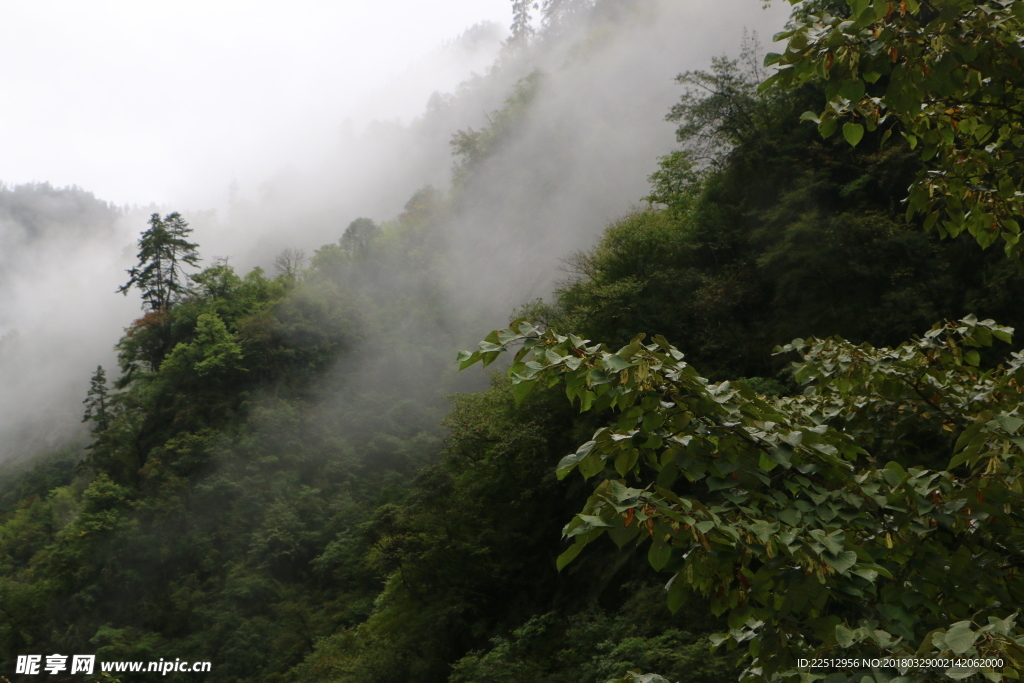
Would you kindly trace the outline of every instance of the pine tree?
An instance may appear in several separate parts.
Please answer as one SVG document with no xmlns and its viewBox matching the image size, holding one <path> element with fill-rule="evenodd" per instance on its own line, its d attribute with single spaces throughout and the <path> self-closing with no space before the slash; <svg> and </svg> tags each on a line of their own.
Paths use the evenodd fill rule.
<svg viewBox="0 0 1024 683">
<path fill-rule="evenodd" d="M 111 420 L 111 403 L 107 387 L 105 371 L 102 366 L 98 366 L 90 381 L 90 388 L 83 403 L 86 407 L 82 422 L 95 422 L 94 432 L 103 432 L 109 428 Z"/>
<path fill-rule="evenodd" d="M 185 290 L 183 263 L 195 267 L 200 259 L 197 251 L 198 245 L 187 241 L 187 235 L 193 231 L 177 211 L 161 219 L 158 213 L 152 214 L 149 224 L 150 228 L 143 233 L 139 240 L 138 265 L 127 271 L 131 277 L 128 282 L 116 291 L 126 294 L 133 286 L 141 291 L 144 305 L 151 310 L 165 310 L 175 302 Z"/>
<path fill-rule="evenodd" d="M 534 32 L 531 23 L 531 9 L 536 8 L 537 4 L 528 0 L 512 0 L 513 22 L 511 26 L 511 36 L 507 42 L 508 47 L 515 51 L 524 48 L 529 42 Z"/>
</svg>

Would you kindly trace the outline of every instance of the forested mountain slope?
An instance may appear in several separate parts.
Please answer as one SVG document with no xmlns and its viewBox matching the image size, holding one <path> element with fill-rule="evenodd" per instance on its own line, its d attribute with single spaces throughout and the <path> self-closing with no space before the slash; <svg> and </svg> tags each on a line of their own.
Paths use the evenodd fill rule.
<svg viewBox="0 0 1024 683">
<path fill-rule="evenodd" d="M 746 626 L 729 622 L 715 591 L 672 592 L 669 610 L 658 547 L 594 542 L 566 565 L 561 531 L 576 512 L 597 506 L 593 485 L 576 476 L 556 476 L 555 467 L 616 415 L 610 405 L 573 406 L 561 385 L 537 383 L 523 402 L 531 368 L 492 375 L 489 388 L 472 392 L 480 375 L 455 372 L 455 350 L 482 327 L 521 315 L 550 328 L 626 348 L 638 333 L 665 335 L 706 378 L 747 378 L 743 396 L 759 412 L 765 395 L 799 403 L 798 382 L 771 349 L 797 336 L 842 335 L 855 343 L 894 345 L 945 318 L 992 317 L 1012 327 L 1024 322 L 1021 272 L 999 252 L 983 249 L 968 235 L 943 240 L 904 218 L 906 189 L 925 163 L 902 138 L 869 131 L 856 147 L 797 122 L 828 93 L 815 83 L 758 93 L 754 51 L 679 76 L 681 97 L 672 109 L 650 112 L 652 125 L 668 114 L 678 141 L 650 151 L 649 169 L 620 168 L 635 189 L 635 210 L 608 224 L 596 246 L 578 251 L 580 235 L 552 235 L 572 203 L 553 196 L 524 205 L 549 183 L 537 151 L 572 131 L 544 129 L 578 60 L 609 43 L 621 8 L 614 3 L 551 3 L 535 50 L 557 52 L 567 71 L 527 70 L 483 125 L 451 132 L 455 166 L 450 190 L 420 188 L 390 220 L 358 218 L 306 260 L 297 250 L 281 254 L 276 276 L 257 268 L 242 274 L 222 260 L 195 273 L 157 275 L 163 295 L 144 294 L 144 311 L 117 343 L 118 368 L 96 369 L 86 400 L 88 448 L 38 455 L 31 470 L 5 472 L 0 489 L 0 672 L 25 653 L 95 653 L 99 660 L 209 660 L 210 674 L 171 673 L 167 680 L 517 683 L 530 681 L 606 683 L 632 670 L 657 672 L 673 681 L 734 681 L 744 666 L 730 650 L 709 655 L 709 634 Z M 175 225 L 178 258 L 196 248 L 180 217 L 154 215 L 144 239 Z M 942 451 L 915 431 L 885 443 L 903 455 Z M 615 355 L 580 344 L 556 362 L 599 364 Z M 714 484 L 734 497 L 738 469 L 722 466 Z M 970 367 L 991 366 L 1005 356 L 980 344 Z M 130 290 L 152 285 L 141 273 L 152 262 L 143 245 Z M 624 509 L 590 516 L 598 536 Z M 622 440 L 647 449 L 651 422 Z M 617 472 L 624 486 L 642 473 L 635 460 Z M 597 183 L 593 218 L 609 217 Z M 489 207 L 506 222 L 483 231 Z M 527 280 L 511 294 L 500 287 L 518 274 Z M 550 297 L 527 301 L 561 276 Z M 654 519 L 655 504 L 628 508 Z M 147 674 L 120 673 L 119 681 L 144 680 Z M 553 276 L 550 262 L 560 257 L 566 269 Z M 591 476 L 621 469 L 601 462 Z M 585 155 L 601 138 L 572 147 Z M 566 96 L 587 97 L 593 81 Z M 714 442 L 730 457 L 728 436 Z M 693 379 L 694 397 L 709 386 Z"/>
</svg>

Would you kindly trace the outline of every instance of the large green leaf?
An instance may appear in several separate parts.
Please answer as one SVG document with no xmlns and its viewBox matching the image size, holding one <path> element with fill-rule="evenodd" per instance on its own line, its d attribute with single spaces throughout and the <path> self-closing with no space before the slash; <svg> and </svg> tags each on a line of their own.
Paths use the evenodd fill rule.
<svg viewBox="0 0 1024 683">
<path fill-rule="evenodd" d="M 583 549 L 584 545 L 580 543 L 573 543 L 567 550 L 560 554 L 556 560 L 556 567 L 559 572 L 574 559 L 576 558 Z"/>
<path fill-rule="evenodd" d="M 861 124 L 853 123 L 845 123 L 843 126 L 843 134 L 846 141 L 852 146 L 856 147 L 863 137 L 864 133 L 864 128 Z"/>
<path fill-rule="evenodd" d="M 966 653 L 973 645 L 977 637 L 974 631 L 972 630 L 969 622 L 959 622 L 947 631 L 945 635 L 945 643 L 949 650 L 958 655 Z"/>
</svg>

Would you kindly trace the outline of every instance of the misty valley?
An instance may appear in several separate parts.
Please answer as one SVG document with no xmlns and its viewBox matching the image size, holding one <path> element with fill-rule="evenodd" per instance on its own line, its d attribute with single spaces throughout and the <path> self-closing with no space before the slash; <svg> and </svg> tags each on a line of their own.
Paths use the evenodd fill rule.
<svg viewBox="0 0 1024 683">
<path fill-rule="evenodd" d="M 315 165 L 278 172 L 253 195 L 233 189 L 227 207 L 117 206 L 80 187 L 0 183 L 0 681 L 355 683 L 626 683 L 1018 681 L 1024 673 L 1024 360 L 1014 330 L 1024 327 L 1024 274 L 1019 243 L 1024 197 L 1024 1 L 1001 0 L 776 0 L 764 14 L 756 0 L 687 3 L 670 0 L 513 0 L 511 32 L 480 23 L 443 48 L 443 59 L 489 64 L 450 92 L 436 91 L 413 120 L 375 122 Z"/>
</svg>

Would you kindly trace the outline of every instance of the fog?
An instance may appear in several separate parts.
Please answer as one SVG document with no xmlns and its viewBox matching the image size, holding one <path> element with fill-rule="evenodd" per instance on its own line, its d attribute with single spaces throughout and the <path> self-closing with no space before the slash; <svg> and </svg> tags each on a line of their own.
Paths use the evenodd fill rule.
<svg viewBox="0 0 1024 683">
<path fill-rule="evenodd" d="M 56 186 L 77 185 L 118 204 L 169 204 L 192 209 L 207 207 L 213 194 L 222 194 L 234 177 L 244 184 L 261 182 L 269 171 L 287 163 L 302 163 L 315 150 L 332 145 L 341 121 L 376 92 L 444 42 L 480 21 L 508 25 L 510 13 L 506 0 L 449 0 L 439 3 L 393 0 L 365 3 L 318 0 L 180 0 L 171 4 L 124 0 L 36 0 L 30 3 L 0 2 L 0 86 L 6 105 L 0 111 L 0 124 L 6 134 L 0 138 L 0 179 L 8 183 L 49 182 Z M 450 89 L 469 72 L 434 69 L 434 88 Z M 417 101 L 386 115 L 411 117 L 423 102 Z M 383 112 L 370 106 L 365 113 L 378 116 Z"/>
<path fill-rule="evenodd" d="M 77 189 L 57 190 L 47 185 L 25 185 L 0 189 L 0 421 L 0 460 L 21 457 L 39 450 L 61 447 L 81 434 L 79 409 L 87 388 L 90 369 L 101 363 L 111 366 L 112 348 L 126 324 L 138 309 L 137 303 L 112 294 L 123 278 L 124 248 L 136 231 L 139 214 L 123 211 Z"/>
<path fill-rule="evenodd" d="M 454 323 L 425 344 L 468 343 L 475 334 L 501 325 L 516 305 L 550 293 L 565 255 L 593 245 L 609 222 L 627 213 L 647 192 L 647 177 L 674 146 L 674 127 L 663 118 L 681 92 L 673 77 L 683 70 L 707 68 L 713 55 L 738 54 L 744 29 L 769 36 L 782 27 L 790 10 L 785 2 L 762 11 L 759 0 L 605 2 L 604 11 L 553 31 L 526 53 L 504 53 L 493 70 L 508 21 L 506 4 L 474 1 L 436 8 L 437 15 L 464 17 L 431 24 L 432 45 L 423 45 L 426 19 L 400 15 L 413 5 L 392 6 L 402 22 L 350 15 L 348 6 L 323 14 L 326 3 L 300 3 L 279 16 L 282 33 L 300 25 L 320 37 L 285 49 L 236 9 L 246 41 L 234 33 L 222 7 L 206 16 L 190 3 L 169 11 L 138 42 L 138 49 L 159 52 L 164 63 L 197 46 L 201 58 L 179 58 L 175 88 L 155 92 L 146 68 L 131 72 L 128 90 L 139 93 L 139 107 L 114 94 L 116 79 L 93 94 L 104 106 L 83 108 L 77 134 L 74 108 L 50 112 L 36 125 L 58 131 L 71 156 L 47 148 L 28 163 L 28 151 L 0 146 L 0 177 L 7 182 L 6 207 L 21 193 L 28 210 L 0 214 L 0 411 L 0 461 L 65 444 L 81 436 L 81 403 L 95 365 L 114 366 L 112 346 L 139 311 L 138 298 L 113 294 L 135 261 L 135 241 L 150 211 L 180 210 L 191 222 L 206 261 L 227 256 L 239 270 L 269 265 L 282 248 L 313 249 L 338 239 L 350 221 L 364 215 L 381 222 L 397 215 L 414 191 L 427 185 L 448 191 L 453 163 L 449 142 L 454 131 L 485 128 L 519 79 L 540 69 L 535 99 L 511 138 L 473 169 L 442 229 L 449 252 L 445 297 Z M 25 127 L 35 108 L 76 94 L 69 81 L 83 76 L 72 54 L 46 57 L 45 65 L 67 67 L 41 102 L 2 114 L 7 130 Z M 28 180 L 81 185 L 101 199 L 143 206 L 82 209 L 85 193 L 13 187 Z M 347 57 L 328 49 L 332 20 L 359 38 L 362 51 Z M 347 62 L 306 71 L 298 53 Z M 377 359 L 363 370 L 382 382 L 390 365 Z M 30 218 L 54 203 L 64 207 L 37 225 Z M 141 149 L 149 153 L 152 168 L 128 161 Z M 244 112 L 263 106 L 271 110 L 255 124 Z M 97 118 L 114 115 L 97 140 Z M 122 5 L 111 2 L 99 6 L 110 12 Z M 24 11 L 4 7 L 8 19 Z M 502 25 L 479 23 L 498 15 Z"/>
</svg>

